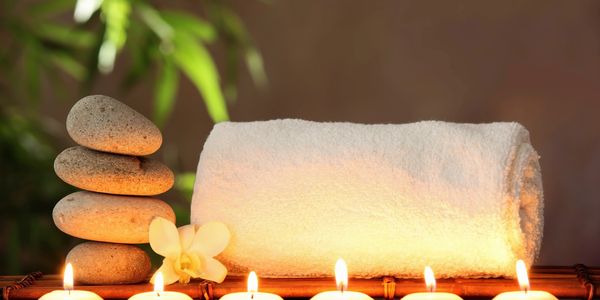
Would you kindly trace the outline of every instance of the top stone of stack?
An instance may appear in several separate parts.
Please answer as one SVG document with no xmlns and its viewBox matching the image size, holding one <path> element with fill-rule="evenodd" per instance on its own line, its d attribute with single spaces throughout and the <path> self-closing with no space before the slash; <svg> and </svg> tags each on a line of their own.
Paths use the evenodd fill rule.
<svg viewBox="0 0 600 300">
<path fill-rule="evenodd" d="M 69 134 L 76 143 L 95 150 L 113 153 L 137 156 L 149 155 L 157 151 L 162 143 L 162 136 L 160 130 L 148 119 L 128 106 L 110 97 L 101 95 L 93 95 L 82 98 L 74 105 L 67 116 L 66 126 Z"/>
</svg>

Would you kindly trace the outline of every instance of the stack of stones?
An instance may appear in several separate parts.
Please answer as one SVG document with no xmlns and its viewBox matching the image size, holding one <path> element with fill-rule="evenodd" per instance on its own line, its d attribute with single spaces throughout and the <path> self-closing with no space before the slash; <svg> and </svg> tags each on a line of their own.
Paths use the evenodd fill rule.
<svg viewBox="0 0 600 300">
<path fill-rule="evenodd" d="M 162 136 L 158 128 L 149 120 L 123 103 L 106 96 L 97 95 L 86 97 L 78 101 L 69 112 L 66 124 L 68 133 L 79 146 L 68 148 L 58 155 L 54 164 L 55 172 L 63 181 L 82 190 L 66 196 L 57 203 L 53 211 L 54 222 L 60 230 L 72 236 L 90 241 L 75 246 L 67 256 L 67 261 L 72 263 L 77 281 L 84 284 L 122 284 L 139 282 L 146 279 L 151 269 L 150 259 L 145 252 L 133 244 L 148 243 L 148 227 L 153 218 L 160 216 L 175 223 L 175 215 L 171 207 L 161 200 L 150 197 L 168 191 L 174 183 L 174 174 L 166 165 L 152 158 L 144 157 L 157 151 L 162 143 Z"/>
</svg>

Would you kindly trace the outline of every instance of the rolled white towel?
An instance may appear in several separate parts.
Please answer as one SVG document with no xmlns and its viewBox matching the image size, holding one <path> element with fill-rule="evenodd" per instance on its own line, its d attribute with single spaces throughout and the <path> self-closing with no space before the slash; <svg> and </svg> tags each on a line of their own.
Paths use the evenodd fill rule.
<svg viewBox="0 0 600 300">
<path fill-rule="evenodd" d="M 200 156 L 191 209 L 191 222 L 199 224 L 214 220 L 226 223 L 233 234 L 231 242 L 220 258 L 230 269 L 230 274 L 242 274 L 252 270 L 265 277 L 305 277 L 332 276 L 335 260 L 342 256 L 347 262 L 352 277 L 421 277 L 424 266 L 430 265 L 439 277 L 465 277 L 514 276 L 514 262 L 520 258 L 531 266 L 539 251 L 543 229 L 543 198 L 541 177 L 537 154 L 530 144 L 528 131 L 518 123 L 462 124 L 431 121 L 397 125 L 370 125 L 346 123 L 323 123 L 299 120 L 275 120 L 243 123 L 226 122 L 215 125 Z"/>
</svg>

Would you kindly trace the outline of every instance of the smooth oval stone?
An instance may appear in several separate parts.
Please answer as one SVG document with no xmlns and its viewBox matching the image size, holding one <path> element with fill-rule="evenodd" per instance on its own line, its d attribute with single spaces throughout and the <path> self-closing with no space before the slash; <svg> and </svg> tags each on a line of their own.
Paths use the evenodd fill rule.
<svg viewBox="0 0 600 300">
<path fill-rule="evenodd" d="M 148 227 L 153 218 L 161 217 L 175 223 L 175 214 L 171 207 L 163 201 L 155 198 L 128 196 L 120 196 L 83 191 L 79 191 L 66 196 L 57 203 L 53 210 L 53 220 L 57 227 L 65 233 L 82 239 L 105 242 L 137 244 L 142 243 L 148 243 L 149 239 Z"/>
<path fill-rule="evenodd" d="M 168 167 L 157 160 L 145 157 L 138 157 L 107 153 L 76 146 L 66 149 L 57 156 L 54 163 L 55 172 L 65 182 L 81 189 L 104 193 L 128 195 L 139 195 L 143 196 L 160 194 L 170 189 L 174 182 L 174 174 Z"/>
<path fill-rule="evenodd" d="M 122 284 L 137 283 L 145 280 L 151 269 L 151 263 L 149 257 L 144 251 L 137 247 L 131 245 L 95 242 L 85 242 L 74 247 L 67 255 L 66 262 L 72 263 L 76 282 L 84 284 Z"/>
<path fill-rule="evenodd" d="M 110 97 L 101 95 L 93 95 L 82 98 L 72 107 L 67 117 L 66 124 L 68 133 L 75 142 L 83 146 L 96 150 L 129 155 L 150 155 L 159 149 L 162 143 L 162 136 L 160 130 L 148 119 L 133 109 L 121 102 Z"/>
</svg>

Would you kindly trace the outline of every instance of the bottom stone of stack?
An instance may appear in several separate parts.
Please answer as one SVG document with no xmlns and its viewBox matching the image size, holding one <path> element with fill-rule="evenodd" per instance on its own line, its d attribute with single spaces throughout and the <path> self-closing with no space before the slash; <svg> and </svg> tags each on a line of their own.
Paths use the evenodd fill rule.
<svg viewBox="0 0 600 300">
<path fill-rule="evenodd" d="M 151 271 L 151 263 L 147 253 L 135 246 L 131 245 L 109 243 L 97 242 L 85 242 L 74 247 L 67 255 L 66 262 L 73 264 L 75 283 L 95 285 L 124 284 L 138 283 L 145 280 Z"/>
</svg>

